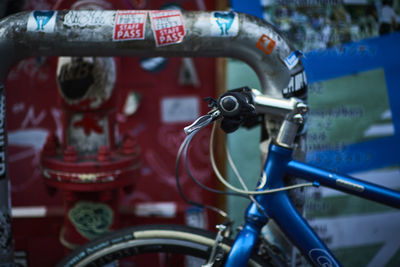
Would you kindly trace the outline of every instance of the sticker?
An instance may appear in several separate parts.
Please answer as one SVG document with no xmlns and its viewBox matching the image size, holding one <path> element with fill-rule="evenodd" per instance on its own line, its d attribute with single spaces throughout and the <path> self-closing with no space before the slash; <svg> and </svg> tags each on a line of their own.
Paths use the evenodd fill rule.
<svg viewBox="0 0 400 267">
<path fill-rule="evenodd" d="M 185 221 L 186 225 L 197 228 L 204 229 L 207 227 L 208 221 L 207 214 L 208 213 L 204 212 L 204 209 L 197 207 L 191 207 L 186 210 L 185 217 Z"/>
<path fill-rule="evenodd" d="M 89 26 L 93 26 L 112 25 L 114 21 L 114 17 L 115 13 L 114 11 L 107 11 L 98 10 L 94 11 L 70 11 L 65 15 L 64 20 L 64 25 L 69 26 L 77 26 L 82 27 Z"/>
<path fill-rule="evenodd" d="M 73 208 L 69 210 L 68 215 L 69 219 L 76 228 L 77 231 L 83 236 L 88 239 L 92 239 L 101 235 L 107 232 L 112 223 L 113 219 L 113 212 L 109 206 L 105 204 L 101 203 L 97 203 L 85 201 L 77 202 Z"/>
<path fill-rule="evenodd" d="M 291 76 L 288 87 L 284 89 L 283 88 L 283 93 L 284 97 L 294 97 L 292 96 L 300 97 L 304 94 L 307 89 L 307 80 L 306 75 L 304 71 L 295 74 Z"/>
<path fill-rule="evenodd" d="M 175 218 L 177 214 L 177 204 L 174 202 L 152 202 L 150 203 L 139 203 L 135 205 L 134 209 L 134 213 L 136 216 L 143 217 L 152 217 L 171 218 Z"/>
<path fill-rule="evenodd" d="M 145 37 L 145 25 L 146 21 L 147 13 L 146 11 L 117 11 L 115 22 L 114 32 L 113 39 L 114 41 L 135 40 L 143 40 Z"/>
<path fill-rule="evenodd" d="M 27 31 L 45 32 L 49 33 L 54 31 L 55 26 L 56 22 L 56 16 L 57 12 L 55 11 L 34 11 L 30 13 L 28 20 L 27 27 Z"/>
<path fill-rule="evenodd" d="M 144 70 L 155 73 L 159 72 L 165 68 L 168 62 L 168 59 L 163 57 L 155 57 L 153 58 L 141 58 L 140 61 L 140 65 Z"/>
<path fill-rule="evenodd" d="M 293 51 L 284 61 L 284 62 L 289 69 L 290 70 L 295 66 L 296 66 L 299 61 L 300 57 L 303 56 L 303 53 L 299 51 Z"/>
<path fill-rule="evenodd" d="M 195 120 L 199 117 L 199 102 L 197 97 L 170 97 L 168 98 L 164 98 L 161 103 L 162 119 L 163 123 L 187 122 L 191 122 Z"/>
<path fill-rule="evenodd" d="M 180 68 L 178 82 L 179 80 L 179 85 L 183 85 L 181 86 L 187 85 L 191 86 L 198 87 L 200 86 L 200 82 L 193 59 L 191 58 L 182 58 L 182 64 Z"/>
<path fill-rule="evenodd" d="M 211 36 L 226 37 L 228 37 L 237 36 L 239 31 L 239 23 L 238 14 L 234 12 L 230 11 L 231 12 L 212 12 L 211 15 L 212 24 L 211 29 Z"/>
<path fill-rule="evenodd" d="M 183 39 L 185 35 L 185 29 L 183 23 L 182 15 L 180 10 L 161 10 L 159 11 L 150 11 L 150 16 L 151 22 L 156 44 L 157 47 L 180 43 Z"/>
<path fill-rule="evenodd" d="M 268 55 L 270 55 L 274 49 L 276 45 L 276 42 L 272 39 L 266 35 L 264 33 L 259 39 L 256 45 L 257 49 L 258 48 Z"/>
<path fill-rule="evenodd" d="M 6 111 L 5 106 L 5 102 L 4 87 L 0 87 L 0 180 L 5 179 L 6 177 L 6 156 L 5 127 Z"/>
</svg>

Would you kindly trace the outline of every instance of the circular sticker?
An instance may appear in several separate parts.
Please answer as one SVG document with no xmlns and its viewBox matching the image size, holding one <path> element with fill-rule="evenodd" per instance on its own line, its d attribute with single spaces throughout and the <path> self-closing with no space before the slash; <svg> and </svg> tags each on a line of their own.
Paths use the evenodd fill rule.
<svg viewBox="0 0 400 267">
<path fill-rule="evenodd" d="M 109 206 L 105 204 L 101 203 L 97 203 L 86 201 L 80 201 L 68 212 L 68 216 L 70 220 L 75 227 L 78 232 L 83 236 L 88 239 L 92 239 L 97 237 L 107 232 L 112 223 L 113 219 L 113 212 Z"/>
</svg>

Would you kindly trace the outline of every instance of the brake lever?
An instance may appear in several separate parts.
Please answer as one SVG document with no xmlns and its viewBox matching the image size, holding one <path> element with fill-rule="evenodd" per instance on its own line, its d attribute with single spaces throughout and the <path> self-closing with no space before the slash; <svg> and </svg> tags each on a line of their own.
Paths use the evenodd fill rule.
<svg viewBox="0 0 400 267">
<path fill-rule="evenodd" d="M 187 136 L 195 131 L 205 127 L 210 124 L 214 121 L 220 117 L 221 113 L 218 109 L 216 109 L 209 112 L 209 113 L 200 117 L 190 125 L 184 128 L 184 131 Z"/>
</svg>

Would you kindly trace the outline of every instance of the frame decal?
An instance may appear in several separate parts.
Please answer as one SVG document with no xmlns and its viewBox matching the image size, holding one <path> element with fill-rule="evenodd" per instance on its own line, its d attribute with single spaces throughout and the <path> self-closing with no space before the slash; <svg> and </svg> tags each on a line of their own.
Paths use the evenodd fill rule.
<svg viewBox="0 0 400 267">
<path fill-rule="evenodd" d="M 330 256 L 328 252 L 322 249 L 316 248 L 312 249 L 311 249 L 308 254 L 311 259 L 316 265 L 316 266 L 329 267 L 339 267 L 335 262 L 335 260 Z"/>
<path fill-rule="evenodd" d="M 358 184 L 344 180 L 345 179 L 337 179 L 336 182 L 337 185 L 344 187 L 351 190 L 359 192 L 363 192 L 365 188 L 362 186 Z"/>
</svg>

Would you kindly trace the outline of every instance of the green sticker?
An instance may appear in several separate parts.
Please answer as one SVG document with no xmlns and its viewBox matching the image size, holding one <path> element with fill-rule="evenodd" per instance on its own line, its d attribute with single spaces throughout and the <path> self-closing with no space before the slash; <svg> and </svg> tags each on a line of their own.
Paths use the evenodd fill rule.
<svg viewBox="0 0 400 267">
<path fill-rule="evenodd" d="M 81 201 L 76 204 L 68 213 L 68 217 L 79 233 L 83 236 L 88 239 L 92 239 L 101 235 L 107 232 L 113 221 L 113 212 L 111 208 L 107 205 L 102 203 L 97 203 L 85 201 Z"/>
</svg>

